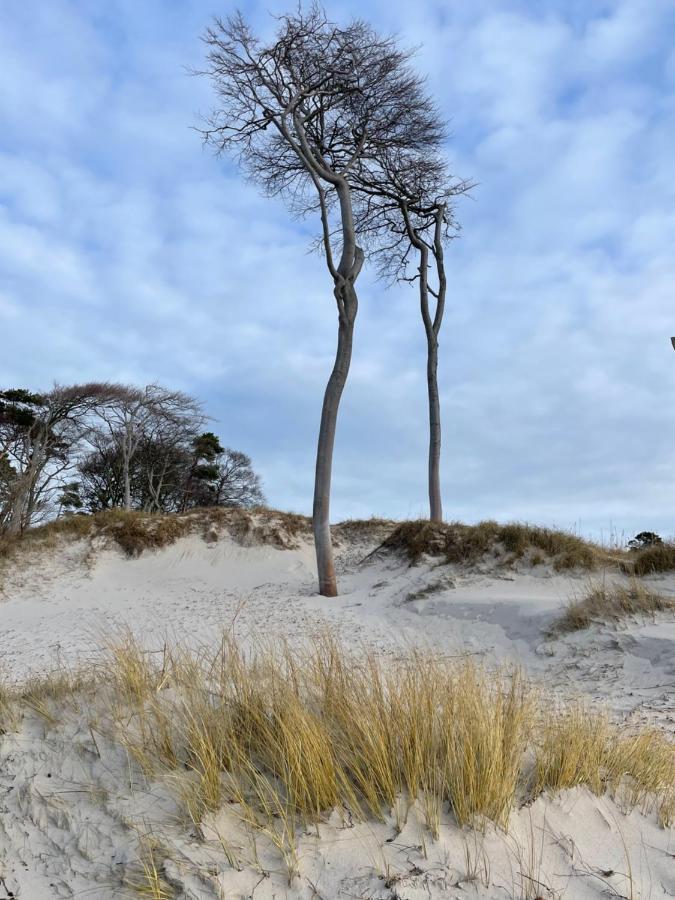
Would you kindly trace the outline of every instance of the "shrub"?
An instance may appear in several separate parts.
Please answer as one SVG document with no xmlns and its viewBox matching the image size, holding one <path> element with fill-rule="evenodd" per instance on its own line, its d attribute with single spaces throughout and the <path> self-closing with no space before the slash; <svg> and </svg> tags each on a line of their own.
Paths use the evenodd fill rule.
<svg viewBox="0 0 675 900">
<path fill-rule="evenodd" d="M 529 558 L 533 566 L 548 560 L 557 572 L 575 569 L 591 570 L 600 563 L 616 565 L 616 560 L 601 547 L 566 532 L 518 523 L 502 524 L 489 520 L 471 526 L 458 523 L 438 523 L 423 520 L 400 523 L 382 543 L 381 548 L 403 552 L 413 565 L 424 555 L 443 556 L 448 563 L 467 564 L 476 563 L 489 552 L 495 556 L 506 553 L 513 554 L 513 559 Z"/>
<path fill-rule="evenodd" d="M 594 622 L 614 622 L 628 616 L 641 614 L 645 615 L 660 611 L 675 609 L 675 599 L 667 597 L 642 585 L 638 580 L 634 579 L 627 585 L 599 583 L 590 585 L 584 596 L 569 603 L 563 614 L 554 624 L 551 629 L 551 634 L 570 632 L 587 628 Z"/>
<path fill-rule="evenodd" d="M 631 540 L 628 543 L 629 548 L 634 549 L 643 549 L 645 548 L 663 544 L 662 538 L 657 533 L 646 531 L 644 531 L 639 533 Z"/>
<path fill-rule="evenodd" d="M 675 570 L 675 543 L 663 543 L 650 546 L 636 552 L 633 560 L 623 568 L 637 576 L 647 576 L 663 572 Z"/>
</svg>

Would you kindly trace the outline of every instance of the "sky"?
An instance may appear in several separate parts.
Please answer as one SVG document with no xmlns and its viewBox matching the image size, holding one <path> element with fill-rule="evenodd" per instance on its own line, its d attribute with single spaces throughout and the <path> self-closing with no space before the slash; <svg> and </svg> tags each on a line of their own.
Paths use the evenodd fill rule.
<svg viewBox="0 0 675 900">
<path fill-rule="evenodd" d="M 442 480 L 445 518 L 473 522 L 488 518 L 555 525 L 606 540 L 646 529 L 675 534 L 675 356 L 668 340 L 675 331 L 675 6 L 669 0 L 330 0 L 329 17 L 344 23 L 356 14 L 417 50 L 415 62 L 451 126 L 446 150 L 453 172 L 478 184 L 456 209 L 463 233 L 448 249 L 448 306 L 441 335 L 440 379 L 443 425 Z M 214 157 L 195 130 L 214 104 L 209 82 L 189 73 L 204 60 L 200 36 L 214 15 L 227 16 L 235 7 L 223 0 L 0 0 L 0 386 L 40 389 L 53 384 L 103 380 L 164 384 L 201 397 L 224 444 L 251 454 L 271 506 L 308 513 L 311 509 L 314 455 L 323 392 L 335 353 L 336 309 L 324 260 L 309 250 L 318 223 L 292 220 L 281 201 L 264 199 L 228 159 Z M 427 422 L 424 335 L 414 286 L 381 284 L 368 266 L 361 276 L 353 364 L 340 411 L 334 463 L 332 518 L 383 516 L 412 519 L 426 515 Z M 273 15 L 295 5 L 286 0 L 243 0 L 240 9 L 263 36 L 273 33 Z"/>
</svg>

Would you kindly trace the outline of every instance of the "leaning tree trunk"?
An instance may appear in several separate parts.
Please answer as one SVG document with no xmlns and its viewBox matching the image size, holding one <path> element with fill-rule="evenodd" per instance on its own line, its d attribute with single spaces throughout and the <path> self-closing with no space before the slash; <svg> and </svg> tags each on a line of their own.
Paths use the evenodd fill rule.
<svg viewBox="0 0 675 900">
<path fill-rule="evenodd" d="M 430 520 L 436 522 L 442 522 L 442 506 L 440 480 L 441 424 L 440 411 L 440 405 L 437 376 L 438 358 L 438 339 L 434 336 L 428 336 L 427 367 L 427 375 L 429 418 L 429 441 L 428 480 L 430 511 Z"/>
<path fill-rule="evenodd" d="M 24 523 L 24 514 L 30 490 L 30 484 L 25 483 L 26 477 L 25 474 L 18 489 L 10 500 L 11 506 L 8 522 L 6 528 L 7 533 L 11 535 L 19 535 L 23 529 Z"/>
<path fill-rule="evenodd" d="M 131 510 L 130 476 L 128 466 L 128 464 L 125 464 L 124 469 L 124 508 L 127 512 Z"/>
<path fill-rule="evenodd" d="M 125 440 L 122 445 L 122 458 L 123 480 L 123 508 L 127 511 L 131 511 L 131 498 L 130 475 L 130 454 Z"/>
<path fill-rule="evenodd" d="M 419 288 L 420 308 L 427 341 L 427 378 L 429 421 L 428 484 L 430 520 L 436 522 L 442 522 L 442 506 L 440 480 L 441 423 L 437 374 L 438 364 L 438 337 L 444 312 L 446 284 L 442 243 L 442 229 L 445 206 L 437 206 L 435 214 L 435 231 L 434 242 L 432 246 L 422 239 L 413 225 L 407 205 L 403 201 L 400 206 L 407 232 L 411 245 L 419 251 Z M 428 263 L 430 249 L 433 254 L 438 274 L 438 289 L 435 293 L 429 286 L 428 275 Z M 432 319 L 429 307 L 429 295 L 430 291 L 436 299 L 436 309 Z"/>
<path fill-rule="evenodd" d="M 6 530 L 10 535 L 19 535 L 30 522 L 31 505 L 30 500 L 33 489 L 43 466 L 44 453 L 41 444 L 33 448 L 31 458 L 26 471 L 20 476 L 17 488 L 10 500 L 11 510 Z M 25 519 L 28 512 L 28 521 Z"/>
<path fill-rule="evenodd" d="M 335 362 L 325 391 L 317 450 L 313 510 L 313 525 L 319 582 L 320 595 L 331 597 L 337 596 L 337 584 L 335 572 L 330 527 L 330 496 L 333 452 L 339 404 L 347 378 L 351 361 L 354 325 L 357 309 L 357 296 L 352 283 L 348 282 L 344 285 L 342 296 L 345 312 L 340 314 L 337 348 Z"/>
</svg>

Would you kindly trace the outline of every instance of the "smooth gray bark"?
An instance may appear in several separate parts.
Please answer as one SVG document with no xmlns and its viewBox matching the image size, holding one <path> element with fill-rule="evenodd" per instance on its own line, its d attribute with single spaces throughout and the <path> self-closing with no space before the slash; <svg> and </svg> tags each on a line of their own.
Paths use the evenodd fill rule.
<svg viewBox="0 0 675 900">
<path fill-rule="evenodd" d="M 12 535 L 16 535 L 22 532 L 31 519 L 33 512 L 33 504 L 32 500 L 35 483 L 39 477 L 46 460 L 42 441 L 36 441 L 32 449 L 30 461 L 26 471 L 19 476 L 19 483 L 13 498 L 10 516 L 7 527 L 7 532 Z"/>
<path fill-rule="evenodd" d="M 440 479 L 441 428 L 440 405 L 437 376 L 438 360 L 438 342 L 435 336 L 428 339 L 427 366 L 428 402 L 429 410 L 429 439 L 428 482 L 430 513 L 431 521 L 441 522 L 443 518 Z"/>
<path fill-rule="evenodd" d="M 123 464 L 124 501 L 124 508 L 127 512 L 131 510 L 130 470 L 130 456 L 127 450 L 126 442 L 123 446 L 122 458 Z"/>
<path fill-rule="evenodd" d="M 343 304 L 347 311 L 339 317 L 338 339 L 335 362 L 324 395 L 317 449 L 313 510 L 313 526 L 320 594 L 331 597 L 338 596 L 337 583 L 335 571 L 330 528 L 330 497 L 333 453 L 339 404 L 347 378 L 351 362 L 354 324 L 357 310 L 357 296 L 352 284 L 346 284 L 343 289 Z"/>
<path fill-rule="evenodd" d="M 442 226 L 445 209 L 442 205 L 436 209 L 435 216 L 434 241 L 430 246 L 422 239 L 413 226 L 407 207 L 403 204 L 401 208 L 410 241 L 420 254 L 419 277 L 420 306 L 427 342 L 427 376 L 429 427 L 428 487 L 431 521 L 441 522 L 443 518 L 440 479 L 441 427 L 440 402 L 438 387 L 438 338 L 444 313 L 446 292 L 446 280 L 442 236 Z M 436 301 L 435 312 L 432 319 L 429 306 L 429 297 L 430 291 L 428 273 L 430 250 L 434 260 L 438 282 L 437 291 L 432 293 Z"/>
<path fill-rule="evenodd" d="M 26 504 L 30 488 L 30 484 L 25 481 L 25 475 L 23 481 L 12 500 L 12 504 L 7 529 L 8 534 L 13 535 L 17 535 L 22 531 L 25 517 Z"/>
<path fill-rule="evenodd" d="M 364 261 L 363 251 L 356 245 L 351 192 L 345 178 L 330 176 L 339 198 L 342 236 L 342 251 L 337 269 L 333 264 L 323 190 L 319 188 L 327 265 L 334 281 L 334 294 L 338 310 L 338 341 L 334 366 L 325 390 L 317 450 L 313 510 L 313 526 L 320 595 L 334 597 L 338 594 L 330 529 L 330 499 L 333 453 L 338 410 L 351 362 L 354 325 L 358 308 L 358 302 L 355 285 Z"/>
<path fill-rule="evenodd" d="M 436 296 L 436 308 L 434 317 L 429 329 L 428 296 L 425 304 L 427 311 L 425 326 L 427 334 L 428 354 L 427 370 L 429 409 L 430 441 L 429 446 L 429 484 L 430 520 L 439 522 L 443 520 L 440 479 L 441 425 L 437 370 L 438 366 L 438 338 L 444 313 L 447 283 L 445 271 L 442 232 L 442 224 L 446 209 L 443 205 L 436 210 L 436 224 L 434 236 L 433 253 L 438 281 L 438 290 Z M 428 284 L 425 280 L 425 288 L 428 292 Z"/>
</svg>

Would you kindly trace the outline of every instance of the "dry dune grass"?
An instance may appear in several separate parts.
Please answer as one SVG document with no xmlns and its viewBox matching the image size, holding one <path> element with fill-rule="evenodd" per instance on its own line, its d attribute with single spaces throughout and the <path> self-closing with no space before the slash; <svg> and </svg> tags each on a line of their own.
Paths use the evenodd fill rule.
<svg viewBox="0 0 675 900">
<path fill-rule="evenodd" d="M 300 539 L 311 536 L 311 521 L 308 517 L 295 513 L 276 510 L 265 507 L 250 509 L 212 507 L 193 511 L 184 515 L 191 516 L 199 525 L 203 534 L 207 535 L 209 530 L 224 531 L 240 543 L 246 545 L 268 545 L 284 549 L 292 549 L 298 546 Z"/>
<path fill-rule="evenodd" d="M 0 736 L 3 734 L 13 730 L 17 727 L 19 721 L 19 717 L 15 694 L 8 686 L 6 680 L 4 673 L 0 672 Z"/>
<path fill-rule="evenodd" d="M 60 669 L 45 675 L 33 677 L 19 685 L 12 682 L 4 672 L 0 670 L 0 735 L 15 730 L 20 723 L 22 710 L 31 709 L 52 725 L 57 725 L 63 716 L 65 708 L 81 701 L 79 696 L 96 685 L 97 679 L 92 671 L 84 669 L 72 671 L 65 669 Z"/>
<path fill-rule="evenodd" d="M 422 520 L 402 523 L 385 539 L 381 547 L 404 552 L 413 564 L 424 555 L 444 556 L 448 563 L 476 563 L 487 554 L 510 556 L 508 561 L 527 560 L 532 564 L 543 561 L 551 562 L 556 572 L 576 569 L 591 570 L 602 565 L 616 567 L 623 558 L 624 554 L 609 551 L 598 545 L 567 532 L 519 523 L 500 524 L 494 521 L 486 521 L 473 525 L 437 523 Z"/>
<path fill-rule="evenodd" d="M 130 873 L 125 879 L 125 884 L 135 895 L 148 898 L 152 900 L 174 900 L 176 892 L 166 879 L 163 872 L 162 848 L 158 841 L 145 835 L 139 842 L 139 855 L 136 873 Z"/>
<path fill-rule="evenodd" d="M 166 546 L 188 532 L 190 525 L 189 520 L 180 516 L 145 513 L 115 509 L 89 515 L 79 515 L 65 516 L 38 527 L 29 529 L 19 536 L 3 535 L 0 539 L 0 560 L 6 563 L 15 561 L 21 553 L 36 553 L 55 549 L 65 541 L 100 536 L 110 537 L 128 556 L 138 555 L 145 549 Z"/>
<path fill-rule="evenodd" d="M 342 540 L 353 541 L 359 540 L 376 541 L 381 541 L 392 531 L 397 527 L 398 523 L 394 520 L 379 518 L 374 516 L 367 519 L 349 519 L 332 526 L 331 530 L 334 538 L 338 541 Z"/>
<path fill-rule="evenodd" d="M 469 660 L 450 661 L 418 652 L 386 663 L 373 654 L 350 652 L 330 636 L 318 639 L 304 656 L 281 647 L 259 650 L 247 657 L 227 638 L 215 654 L 167 650 L 153 657 L 143 653 L 131 635 L 110 645 L 106 682 L 112 687 L 117 735 L 147 774 L 171 776 L 195 824 L 227 802 L 234 804 L 249 826 L 273 831 L 279 848 L 292 868 L 295 827 L 316 821 L 336 807 L 349 810 L 352 817 L 382 819 L 394 810 L 402 823 L 412 802 L 418 802 L 431 833 L 437 835 L 443 807 L 450 809 L 459 824 L 482 828 L 489 821 L 505 827 L 516 800 L 581 784 L 598 794 L 607 790 L 630 805 L 654 803 L 664 824 L 675 815 L 675 747 L 655 731 L 626 736 L 603 716 L 579 706 L 551 715 L 518 673 L 485 670 Z M 534 749 L 536 763 L 528 763 Z"/>
<path fill-rule="evenodd" d="M 518 672 L 488 671 L 468 660 L 450 661 L 418 652 L 386 663 L 373 654 L 350 652 L 332 638 L 323 636 L 302 658 L 285 648 L 267 649 L 247 658 L 227 639 L 215 656 L 165 652 L 150 670 L 142 669 L 144 656 L 130 638 L 123 643 L 125 663 L 112 666 L 134 686 L 139 742 L 129 741 L 143 767 L 172 767 L 178 760 L 193 772 L 193 809 L 214 810 L 228 797 L 246 806 L 251 793 L 294 821 L 312 822 L 339 804 L 358 817 L 381 817 L 391 810 L 419 799 L 432 832 L 437 831 L 440 808 L 446 803 L 460 825 L 506 824 L 516 798 L 526 796 L 534 782 L 534 793 L 572 786 L 566 771 L 576 746 L 582 765 L 576 768 L 573 783 L 623 796 L 631 806 L 653 798 L 665 823 L 675 814 L 675 748 L 660 733 L 647 731 L 628 736 L 601 714 L 578 705 L 551 717 Z M 534 747 L 536 776 L 528 772 L 527 755 Z"/>
<path fill-rule="evenodd" d="M 433 838 L 439 836 L 442 812 L 450 811 L 459 825 L 484 830 L 490 822 L 505 829 L 514 806 L 545 793 L 583 785 L 596 794 L 608 793 L 626 809 L 655 810 L 663 826 L 675 820 L 675 748 L 661 733 L 646 730 L 628 733 L 598 711 L 577 704 L 554 710 L 515 672 L 486 670 L 469 660 L 449 660 L 417 652 L 385 661 L 370 653 L 349 651 L 331 636 L 321 636 L 301 654 L 278 644 L 245 654 L 226 636 L 216 653 L 167 648 L 147 654 L 129 633 L 111 641 L 92 683 L 90 675 L 51 676 L 21 689 L 0 693 L 0 727 L 16 728 L 22 706 L 28 706 L 56 728 L 64 703 L 79 703 L 96 728 L 125 749 L 150 779 L 162 779 L 172 788 L 193 827 L 200 833 L 224 807 L 250 835 L 265 837 L 280 854 L 290 881 L 299 871 L 297 837 L 306 827 L 324 820 L 337 808 L 348 820 L 385 820 L 393 814 L 402 829 L 414 803 Z M 158 870 L 149 852 L 143 871 L 143 883 L 161 892 Z"/>
<path fill-rule="evenodd" d="M 184 513 L 150 513 L 117 509 L 104 511 L 91 515 L 78 515 L 66 516 L 41 526 L 29 529 L 20 536 L 0 536 L 0 572 L 23 558 L 58 548 L 65 542 L 81 539 L 102 538 L 119 547 L 130 558 L 171 545 L 188 534 L 199 534 L 206 540 L 216 539 L 225 533 L 242 545 L 268 545 L 287 550 L 298 546 L 299 540 L 311 534 L 311 522 L 306 516 L 264 508 L 247 509 L 215 507 L 188 511 Z"/>
<path fill-rule="evenodd" d="M 435 523 L 424 520 L 397 523 L 391 520 L 373 518 L 365 520 L 348 520 L 332 527 L 336 541 L 381 541 L 379 548 L 403 552 L 413 564 L 426 554 L 443 557 L 448 563 L 475 564 L 488 554 L 506 564 L 521 560 L 526 564 L 550 563 L 557 572 L 603 568 L 617 568 L 637 576 L 675 569 L 675 544 L 664 544 L 639 551 L 610 550 L 567 532 L 519 523 L 500 524 L 494 521 L 485 521 L 472 526 L 459 523 Z M 20 537 L 0 537 L 0 569 L 17 560 L 21 554 L 54 549 L 67 540 L 98 537 L 111 541 L 131 557 L 168 546 L 187 534 L 199 534 L 206 540 L 215 540 L 225 533 L 243 546 L 265 545 L 292 550 L 311 537 L 311 519 L 302 515 L 265 508 L 245 509 L 215 507 L 179 513 L 149 513 L 116 509 L 89 515 L 68 516 L 29 530 Z"/>
<path fill-rule="evenodd" d="M 606 790 L 627 809 L 639 806 L 645 809 L 656 808 L 660 822 L 666 826 L 675 820 L 675 747 L 660 731 L 648 730 L 625 735 L 601 712 L 580 705 L 562 711 L 554 718 L 549 718 L 543 725 L 536 753 L 535 793 L 545 790 L 555 791 L 585 785 L 597 794 Z"/>
<path fill-rule="evenodd" d="M 632 558 L 626 565 L 626 571 L 637 576 L 645 576 L 675 570 L 675 543 L 668 542 L 633 551 Z"/>
<path fill-rule="evenodd" d="M 50 549 L 56 546 L 61 539 L 75 539 L 88 536 L 91 532 L 93 517 L 85 516 L 67 516 L 41 526 L 30 529 L 20 535 L 12 535 L 6 534 L 0 535 L 0 562 L 12 560 L 20 549 Z"/>
<path fill-rule="evenodd" d="M 582 596 L 574 599 L 567 605 L 562 616 L 555 622 L 550 630 L 551 635 L 571 632 L 587 628 L 595 622 L 607 623 L 616 622 L 623 618 L 635 615 L 652 615 L 656 612 L 675 610 L 675 600 L 649 588 L 634 578 L 627 585 L 601 582 L 591 584 Z"/>
<path fill-rule="evenodd" d="M 397 523 L 392 520 L 373 518 L 364 520 L 347 520 L 332 527 L 336 538 L 378 537 L 386 534 L 381 547 L 405 551 L 412 561 L 417 561 L 422 554 L 445 555 L 451 562 L 472 562 L 498 547 L 520 559 L 529 551 L 536 551 L 554 561 L 558 568 L 591 568 L 599 562 L 624 560 L 626 565 L 639 567 L 639 574 L 675 567 L 675 548 L 667 544 L 635 553 L 628 559 L 625 554 L 611 553 L 597 545 L 566 532 L 518 523 L 503 524 L 488 520 L 472 526 L 459 523 L 435 523 L 424 520 Z M 298 539 L 311 536 L 311 519 L 303 515 L 261 507 L 253 509 L 214 507 L 178 513 L 151 513 L 113 509 L 89 515 L 70 515 L 28 530 L 20 537 L 2 536 L 0 540 L 0 559 L 11 557 L 19 547 L 52 549 L 62 540 L 102 535 L 112 538 L 131 557 L 147 550 L 169 545 L 187 533 L 207 535 L 211 532 L 225 532 L 243 543 L 271 544 L 284 548 L 295 546 Z"/>
<path fill-rule="evenodd" d="M 151 513 L 118 509 L 107 510 L 90 515 L 70 515 L 28 530 L 19 536 L 0 535 L 0 565 L 15 561 L 19 554 L 52 550 L 66 541 L 84 538 L 101 537 L 109 539 L 122 549 L 128 557 L 137 557 L 146 551 L 156 550 L 170 545 L 188 534 L 199 534 L 207 540 L 217 539 L 221 534 L 226 534 L 242 545 L 268 545 L 283 549 L 296 548 L 302 539 L 311 537 L 311 519 L 300 514 L 259 507 L 252 509 L 212 507 L 190 510 L 184 513 Z M 350 520 L 334 526 L 336 537 L 349 539 L 378 535 L 396 526 L 393 521 L 373 518 L 366 520 Z"/>
</svg>

